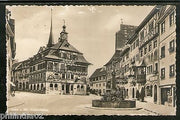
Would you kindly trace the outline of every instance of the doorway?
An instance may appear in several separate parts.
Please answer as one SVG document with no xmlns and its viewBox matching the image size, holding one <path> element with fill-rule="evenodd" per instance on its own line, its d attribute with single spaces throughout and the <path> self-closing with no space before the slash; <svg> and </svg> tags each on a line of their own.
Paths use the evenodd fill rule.
<svg viewBox="0 0 180 120">
<path fill-rule="evenodd" d="M 70 85 L 68 84 L 66 84 L 66 94 L 69 94 L 70 93 L 69 89 Z"/>
</svg>

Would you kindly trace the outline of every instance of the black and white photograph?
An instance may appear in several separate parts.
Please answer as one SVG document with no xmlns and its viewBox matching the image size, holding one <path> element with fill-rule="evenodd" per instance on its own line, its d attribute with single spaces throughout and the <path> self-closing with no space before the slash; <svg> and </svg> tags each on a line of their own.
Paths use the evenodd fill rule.
<svg viewBox="0 0 180 120">
<path fill-rule="evenodd" d="M 96 5 L 64 5 L 50 6 L 44 5 L 40 6 L 34 5 L 29 6 L 27 5 L 7 5 L 5 12 L 6 25 L 7 77 L 7 113 L 12 114 L 31 114 L 54 115 L 128 115 L 133 116 L 137 115 L 144 116 L 151 116 L 176 115 L 176 17 L 176 6 L 172 5 L 103 5 L 100 6 Z"/>
</svg>

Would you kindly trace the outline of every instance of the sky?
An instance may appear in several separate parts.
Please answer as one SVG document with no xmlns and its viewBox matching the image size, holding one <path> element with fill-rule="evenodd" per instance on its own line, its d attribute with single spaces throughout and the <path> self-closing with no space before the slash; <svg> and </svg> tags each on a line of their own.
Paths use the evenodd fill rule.
<svg viewBox="0 0 180 120">
<path fill-rule="evenodd" d="M 55 43 L 57 42 L 59 37 L 59 33 L 62 31 L 62 27 L 64 23 L 63 19 L 65 20 L 66 28 L 67 33 L 68 31 L 68 40 L 70 44 L 71 44 L 81 52 L 83 53 L 88 62 L 93 63 L 89 67 L 88 72 L 89 72 L 88 76 L 90 76 L 96 69 L 101 67 L 108 62 L 112 56 L 115 50 L 115 33 L 120 29 L 121 19 L 123 19 L 123 24 L 126 24 L 138 26 L 153 8 L 155 6 L 6 6 L 11 12 L 11 18 L 15 19 L 15 33 L 16 51 L 16 55 L 15 59 L 21 61 L 29 58 L 36 54 L 41 46 L 47 46 L 50 31 L 51 9 L 52 7 L 52 13 L 53 35 Z"/>
</svg>

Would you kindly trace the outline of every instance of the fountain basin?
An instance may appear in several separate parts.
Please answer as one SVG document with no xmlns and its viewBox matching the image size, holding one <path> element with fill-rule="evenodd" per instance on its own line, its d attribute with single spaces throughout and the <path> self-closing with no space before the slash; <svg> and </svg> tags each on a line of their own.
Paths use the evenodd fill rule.
<svg viewBox="0 0 180 120">
<path fill-rule="evenodd" d="M 111 102 L 113 101 L 108 101 L 96 100 L 92 100 L 92 107 L 96 107 L 111 108 L 135 108 L 136 106 L 136 101 L 134 100 L 126 100 Z"/>
</svg>

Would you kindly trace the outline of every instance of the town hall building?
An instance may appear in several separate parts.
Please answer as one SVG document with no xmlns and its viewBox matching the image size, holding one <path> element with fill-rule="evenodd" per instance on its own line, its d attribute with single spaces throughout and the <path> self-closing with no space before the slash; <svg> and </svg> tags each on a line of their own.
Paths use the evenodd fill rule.
<svg viewBox="0 0 180 120">
<path fill-rule="evenodd" d="M 41 93 L 48 94 L 78 94 L 85 95 L 86 93 L 86 86 L 87 88 L 86 82 L 88 71 L 88 66 L 92 63 L 90 63 L 84 58 L 83 54 L 70 44 L 68 40 L 68 33 L 66 32 L 66 28 L 65 23 L 62 28 L 63 28 L 62 32 L 61 32 L 57 43 L 54 43 L 53 35 L 52 30 L 52 16 L 51 18 L 51 25 L 49 38 L 47 46 L 40 47 L 39 51 L 32 57 L 27 60 L 25 60 L 26 64 L 26 68 L 28 68 L 25 73 L 22 71 L 24 71 L 24 67 L 22 67 L 24 61 L 17 63 L 15 65 L 13 70 L 15 82 L 17 86 L 18 90 L 25 90 L 31 92 Z M 26 75 L 26 79 L 23 79 L 24 74 L 27 74 Z M 23 78 L 21 79 L 23 80 L 19 80 L 19 77 Z"/>
</svg>

